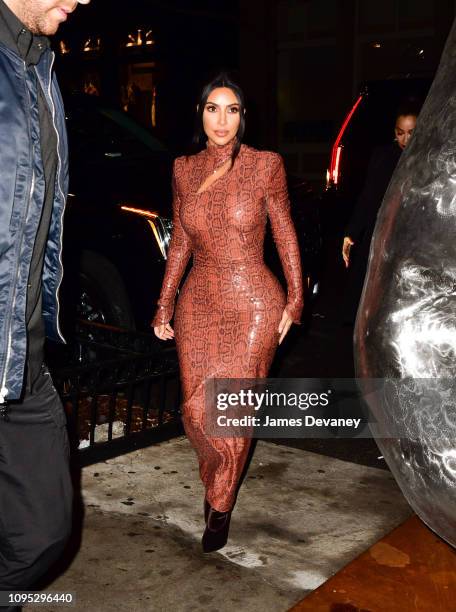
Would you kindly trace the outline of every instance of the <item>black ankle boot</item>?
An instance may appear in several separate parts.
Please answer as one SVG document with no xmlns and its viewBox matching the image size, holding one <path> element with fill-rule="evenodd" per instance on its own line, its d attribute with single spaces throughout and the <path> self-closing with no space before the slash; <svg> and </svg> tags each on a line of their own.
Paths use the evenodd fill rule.
<svg viewBox="0 0 456 612">
<path fill-rule="evenodd" d="M 202 538 L 202 548 L 205 553 L 213 552 L 224 547 L 227 542 L 232 511 L 220 512 L 210 507 L 208 515 L 207 525 Z"/>
</svg>

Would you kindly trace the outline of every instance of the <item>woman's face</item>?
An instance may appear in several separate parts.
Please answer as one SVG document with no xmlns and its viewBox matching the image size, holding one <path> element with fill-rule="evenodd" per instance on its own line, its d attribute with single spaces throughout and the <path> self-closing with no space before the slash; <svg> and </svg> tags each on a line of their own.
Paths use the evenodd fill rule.
<svg viewBox="0 0 456 612">
<path fill-rule="evenodd" d="M 227 143 L 235 137 L 239 128 L 241 107 L 239 102 L 235 94 L 230 88 L 220 87 L 213 90 L 209 95 L 203 111 L 203 124 L 204 130 L 211 144 L 219 145 L 223 145 Z"/>
<path fill-rule="evenodd" d="M 405 148 L 415 128 L 416 124 L 416 116 L 412 115 L 401 115 L 397 117 L 395 128 L 395 134 L 397 142 L 401 149 Z"/>
</svg>

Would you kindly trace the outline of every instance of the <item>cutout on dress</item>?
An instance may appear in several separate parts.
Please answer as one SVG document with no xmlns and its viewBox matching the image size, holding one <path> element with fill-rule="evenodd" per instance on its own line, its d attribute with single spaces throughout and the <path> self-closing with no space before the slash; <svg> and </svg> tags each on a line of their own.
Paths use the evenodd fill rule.
<svg viewBox="0 0 456 612">
<path fill-rule="evenodd" d="M 231 160 L 229 159 L 221 166 L 217 170 L 223 169 L 222 174 L 213 173 L 206 177 L 204 181 L 200 185 L 195 195 L 203 194 L 206 190 L 207 192 L 211 186 L 220 179 L 228 172 L 231 167 Z"/>
</svg>

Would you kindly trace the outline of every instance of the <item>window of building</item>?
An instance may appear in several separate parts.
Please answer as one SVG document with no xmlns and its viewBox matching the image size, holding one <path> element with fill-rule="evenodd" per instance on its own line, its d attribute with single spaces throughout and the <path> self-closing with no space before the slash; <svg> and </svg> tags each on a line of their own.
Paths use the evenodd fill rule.
<svg viewBox="0 0 456 612">
<path fill-rule="evenodd" d="M 308 4 L 308 29 L 309 37 L 321 37 L 334 36 L 336 33 L 337 11 L 337 4 L 336 0 L 314 0 Z"/>
<path fill-rule="evenodd" d="M 297 37 L 301 38 L 306 36 L 307 24 L 307 6 L 303 2 L 289 1 L 280 1 L 278 4 L 278 23 L 279 37 L 284 40 L 288 40 Z"/>
<path fill-rule="evenodd" d="M 401 29 L 420 28 L 432 26 L 434 15 L 434 3 L 429 0 L 399 0 L 399 26 Z"/>
<path fill-rule="evenodd" d="M 361 32 L 366 33 L 386 30 L 396 30 L 397 8 L 397 0 L 383 0 L 380 2 L 377 0 L 361 0 L 358 2 L 359 10 L 359 27 Z"/>
<path fill-rule="evenodd" d="M 287 40 L 317 38 L 323 38 L 335 35 L 337 22 L 337 0 L 312 0 L 308 1 L 298 0 L 292 1 L 279 1 L 278 6 L 279 38 Z"/>
</svg>

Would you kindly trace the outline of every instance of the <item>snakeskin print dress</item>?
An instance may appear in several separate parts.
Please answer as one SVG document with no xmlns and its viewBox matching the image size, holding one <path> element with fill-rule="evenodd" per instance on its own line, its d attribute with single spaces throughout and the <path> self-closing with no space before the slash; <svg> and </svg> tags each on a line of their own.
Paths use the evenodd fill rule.
<svg viewBox="0 0 456 612">
<path fill-rule="evenodd" d="M 205 381 L 209 378 L 259 378 L 267 376 L 279 340 L 278 327 L 285 307 L 294 322 L 299 324 L 303 305 L 303 290 L 299 246 L 290 213 L 285 171 L 282 159 L 277 153 L 258 150 L 243 144 L 232 168 L 199 193 L 201 184 L 230 156 L 235 140 L 221 146 L 210 144 L 198 154 L 175 159 L 173 175 L 173 228 L 163 284 L 152 326 L 169 322 L 174 314 L 174 331 L 179 363 L 182 392 L 182 416 L 186 433 L 198 456 L 201 479 L 205 485 L 207 501 L 219 512 L 230 511 L 235 501 L 237 487 L 248 453 L 251 440 L 246 438 L 209 438 L 204 431 Z M 287 297 L 278 281 L 263 261 L 263 247 L 268 216 L 287 282 Z M 179 294 L 174 313 L 175 295 L 190 257 L 193 256 L 192 267 Z"/>
</svg>

